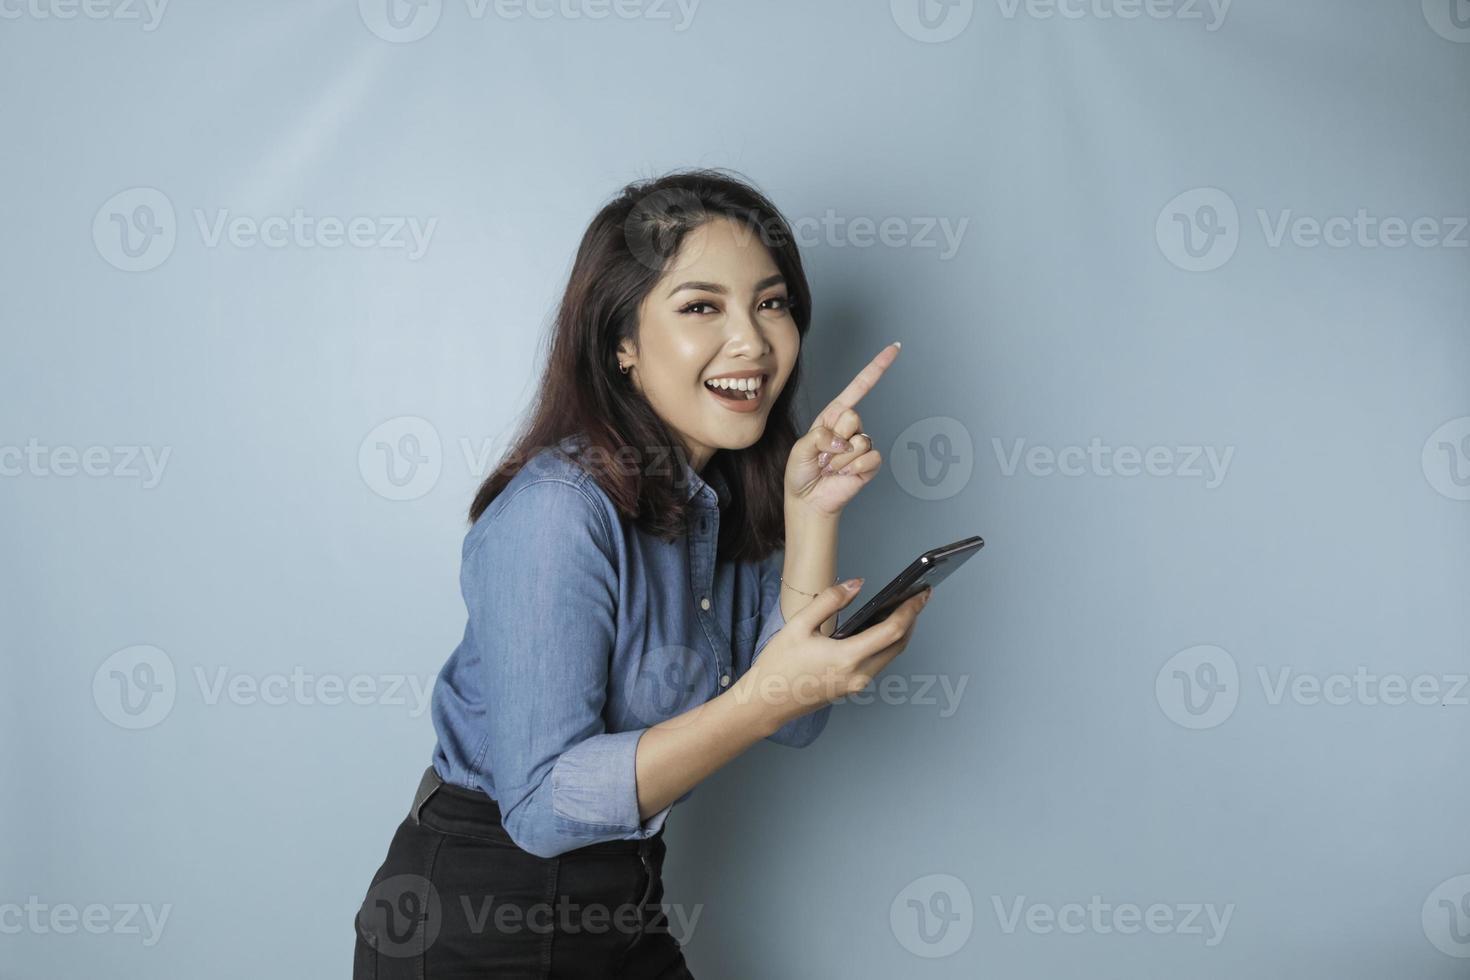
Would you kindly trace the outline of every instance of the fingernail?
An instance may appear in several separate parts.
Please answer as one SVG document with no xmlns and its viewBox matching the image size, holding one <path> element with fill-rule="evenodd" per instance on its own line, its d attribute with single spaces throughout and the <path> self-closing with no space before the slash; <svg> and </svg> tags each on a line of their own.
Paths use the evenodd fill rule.
<svg viewBox="0 0 1470 980">
<path fill-rule="evenodd" d="M 901 348 L 901 341 L 893 341 L 893 346 Z"/>
<path fill-rule="evenodd" d="M 859 590 L 864 580 L 862 577 L 848 579 L 844 582 L 842 587 L 851 592 L 855 592 Z"/>
<path fill-rule="evenodd" d="M 852 473 L 853 469 L 851 464 L 848 464 L 837 471 L 837 475 L 848 475 Z"/>
<path fill-rule="evenodd" d="M 831 449 L 838 452 L 845 452 L 851 449 L 850 443 L 845 439 L 841 437 L 834 437 L 831 445 Z"/>
<path fill-rule="evenodd" d="M 817 458 L 819 469 L 825 469 L 831 457 L 831 453 L 827 452 L 820 452 Z"/>
</svg>

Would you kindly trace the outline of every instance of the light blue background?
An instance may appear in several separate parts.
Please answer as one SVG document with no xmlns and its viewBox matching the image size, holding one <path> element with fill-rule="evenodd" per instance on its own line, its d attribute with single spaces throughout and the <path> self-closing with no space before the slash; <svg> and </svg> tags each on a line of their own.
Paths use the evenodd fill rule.
<svg viewBox="0 0 1470 980">
<path fill-rule="evenodd" d="M 120 17 L 56 19 L 34 0 L 1 19 L 0 447 L 145 447 L 170 453 L 162 478 L 65 476 L 38 464 L 0 478 L 0 610 L 4 648 L 0 904 L 169 906 L 159 942 L 123 932 L 0 931 L 0 977 L 345 976 L 355 908 L 428 759 L 432 728 L 410 704 L 211 703 L 196 677 L 432 678 L 464 627 L 456 561 L 481 449 L 491 462 L 531 395 L 546 327 L 585 222 L 626 181 L 686 165 L 732 166 L 756 181 L 792 219 L 838 219 L 804 247 L 817 310 L 806 353 L 806 420 L 890 339 L 904 340 L 902 356 L 861 410 L 891 466 L 847 511 L 838 570 L 883 582 L 920 549 L 979 532 L 989 547 L 938 593 L 894 675 L 967 685 L 948 718 L 939 703 L 845 704 L 809 750 L 760 746 L 704 785 L 670 818 L 669 901 L 700 909 L 688 956 L 699 977 L 1460 977 L 1470 969 L 1435 890 L 1470 871 L 1470 706 L 1272 702 L 1257 673 L 1426 675 L 1449 690 L 1470 667 L 1470 504 L 1455 497 L 1470 460 L 1455 444 L 1470 415 L 1470 249 L 1271 244 L 1258 216 L 1449 218 L 1470 214 L 1470 45 L 1441 1 L 1237 0 L 1223 18 L 1058 16 L 997 0 L 949 9 L 951 40 L 926 40 L 911 4 L 703 0 L 683 31 L 679 17 L 480 17 L 451 0 L 425 37 L 404 43 L 353 2 L 170 3 L 153 29 Z M 436 220 L 427 250 L 207 245 L 194 214 L 263 217 L 312 215 Z M 1006 929 L 995 903 L 1051 907 L 1103 902 L 1234 907 L 1221 942 L 1201 935 Z M 1008 469 L 994 446 L 1085 447 L 1094 436 L 1110 447 L 1234 447 L 1224 479 Z M 1171 721 L 1172 656 L 1218 645 L 1238 668 L 1233 714 L 1199 731 Z M 137 644 L 158 649 L 176 669 L 172 710 L 148 728 L 119 728 L 104 662 Z M 174 244 L 155 238 L 148 271 L 127 272 L 110 214 L 137 215 L 138 188 L 156 188 L 174 210 Z M 441 440 L 410 500 L 393 500 L 371 432 L 409 432 L 422 418 Z M 924 442 L 948 424 L 963 468 L 934 500 L 898 479 L 913 425 Z M 1238 211 L 1204 271 L 1188 271 L 1174 216 L 1206 223 L 1197 188 L 1217 188 Z M 935 873 L 949 878 L 952 954 L 934 958 L 904 889 Z M 906 242 L 927 218 L 965 224 L 959 249 L 853 242 L 851 221 L 895 218 Z"/>
</svg>

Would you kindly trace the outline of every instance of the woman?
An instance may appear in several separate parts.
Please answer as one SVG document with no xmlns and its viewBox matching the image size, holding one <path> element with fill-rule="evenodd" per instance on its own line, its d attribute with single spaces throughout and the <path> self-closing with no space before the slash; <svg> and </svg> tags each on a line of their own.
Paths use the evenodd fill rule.
<svg viewBox="0 0 1470 980">
<path fill-rule="evenodd" d="M 834 700 L 863 689 L 907 644 L 927 590 L 880 624 L 843 640 L 828 637 L 862 580 L 833 583 L 840 512 L 882 463 L 854 407 L 895 359 L 899 345 L 887 346 L 797 439 L 792 409 L 811 306 L 801 262 L 786 221 L 759 191 L 718 171 L 698 170 L 631 185 L 597 214 L 583 237 L 559 312 L 537 405 L 518 442 L 478 491 L 462 553 L 461 585 L 469 616 L 464 637 L 441 671 L 431 705 L 438 743 L 421 785 L 358 912 L 355 977 L 689 977 L 681 950 L 661 909 L 662 830 L 670 810 L 700 782 L 761 739 L 803 747 L 821 733 Z"/>
</svg>

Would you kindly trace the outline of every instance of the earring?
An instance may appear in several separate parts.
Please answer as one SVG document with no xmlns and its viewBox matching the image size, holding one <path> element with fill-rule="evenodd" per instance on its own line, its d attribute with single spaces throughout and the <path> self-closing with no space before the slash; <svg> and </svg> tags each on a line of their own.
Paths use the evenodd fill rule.
<svg viewBox="0 0 1470 980">
<path fill-rule="evenodd" d="M 627 374 L 630 368 L 630 365 L 620 363 L 620 372 L 625 375 Z"/>
</svg>

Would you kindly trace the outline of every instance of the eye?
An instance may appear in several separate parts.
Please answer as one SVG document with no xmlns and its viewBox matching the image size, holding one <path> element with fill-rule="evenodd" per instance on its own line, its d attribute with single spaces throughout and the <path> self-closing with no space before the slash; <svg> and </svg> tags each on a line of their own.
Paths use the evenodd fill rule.
<svg viewBox="0 0 1470 980">
<path fill-rule="evenodd" d="M 776 303 L 780 304 L 776 309 L 780 311 L 785 311 L 791 309 L 791 302 L 788 296 L 783 295 L 771 297 L 762 302 L 762 306 L 768 303 Z"/>
<path fill-rule="evenodd" d="M 705 301 L 694 301 L 680 308 L 679 312 L 687 314 L 693 313 L 696 307 L 709 307 L 713 308 L 713 304 Z"/>
</svg>

